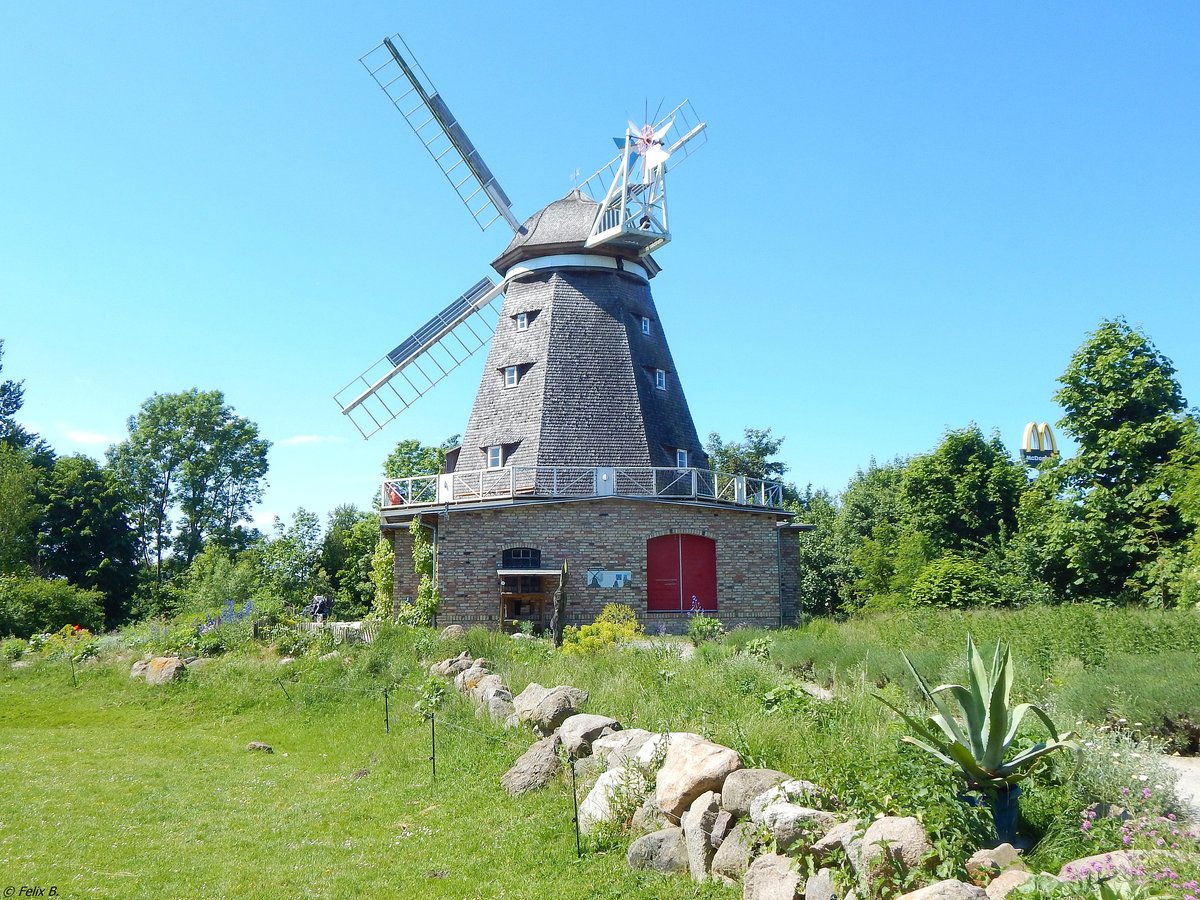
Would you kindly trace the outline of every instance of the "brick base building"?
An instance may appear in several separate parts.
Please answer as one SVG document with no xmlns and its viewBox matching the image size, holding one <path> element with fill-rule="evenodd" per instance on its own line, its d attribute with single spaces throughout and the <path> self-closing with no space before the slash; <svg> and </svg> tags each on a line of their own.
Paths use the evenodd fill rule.
<svg viewBox="0 0 1200 900">
<path fill-rule="evenodd" d="M 552 501 L 466 506 L 417 513 L 435 543 L 435 577 L 441 599 L 438 623 L 512 628 L 524 620 L 539 628 L 548 625 L 554 591 L 558 588 L 563 563 L 567 564 L 565 624 L 589 624 L 608 602 L 632 606 L 648 632 L 684 630 L 689 613 L 697 608 L 731 626 L 775 627 L 795 620 L 797 582 L 796 529 L 779 510 L 608 496 Z M 398 598 L 415 596 L 416 583 L 411 560 L 412 541 L 407 524 L 413 514 L 399 513 L 389 529 L 396 553 L 395 592 Z"/>
</svg>

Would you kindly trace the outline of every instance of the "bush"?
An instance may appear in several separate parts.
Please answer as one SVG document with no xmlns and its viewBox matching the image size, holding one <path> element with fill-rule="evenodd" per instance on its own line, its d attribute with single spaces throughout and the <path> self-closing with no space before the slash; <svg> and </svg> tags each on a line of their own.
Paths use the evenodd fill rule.
<svg viewBox="0 0 1200 900">
<path fill-rule="evenodd" d="M 103 595 L 100 591 L 80 589 L 61 579 L 50 580 L 32 577 L 0 576 L 0 634 L 26 638 L 36 633 L 56 632 L 65 626 L 78 625 L 93 632 L 104 628 Z"/>
<path fill-rule="evenodd" d="M 960 609 L 994 606 L 1002 601 L 998 582 L 988 570 L 978 561 L 954 554 L 947 554 L 923 567 L 910 587 L 910 598 L 915 605 Z"/>
<path fill-rule="evenodd" d="M 701 612 L 690 617 L 687 629 L 687 635 L 694 645 L 698 646 L 707 641 L 717 641 L 724 633 L 724 629 L 718 618 L 706 616 Z"/>
<path fill-rule="evenodd" d="M 0 660 L 12 662 L 20 659 L 25 652 L 28 646 L 25 640 L 17 638 L 11 638 L 0 641 Z"/>
<path fill-rule="evenodd" d="M 592 624 L 578 627 L 568 626 L 564 629 L 562 651 L 568 655 L 594 655 L 612 647 L 623 641 L 632 639 L 643 633 L 642 627 L 639 623 L 632 608 L 619 604 L 607 604 Z"/>
</svg>

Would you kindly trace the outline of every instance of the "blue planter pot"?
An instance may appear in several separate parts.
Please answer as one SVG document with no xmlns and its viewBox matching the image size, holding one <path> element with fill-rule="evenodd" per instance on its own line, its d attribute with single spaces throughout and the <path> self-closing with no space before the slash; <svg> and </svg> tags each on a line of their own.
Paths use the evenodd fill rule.
<svg viewBox="0 0 1200 900">
<path fill-rule="evenodd" d="M 1013 844 L 1017 841 L 1018 807 L 1018 800 L 1021 793 L 1020 785 L 1012 785 L 1006 790 L 998 791 L 988 796 L 988 800 L 992 813 L 994 825 L 1000 842 Z"/>
</svg>

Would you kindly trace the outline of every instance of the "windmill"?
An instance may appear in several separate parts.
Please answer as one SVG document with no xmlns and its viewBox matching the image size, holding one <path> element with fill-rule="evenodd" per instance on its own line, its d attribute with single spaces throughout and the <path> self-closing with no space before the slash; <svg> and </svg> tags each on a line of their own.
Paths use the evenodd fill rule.
<svg viewBox="0 0 1200 900">
<path fill-rule="evenodd" d="M 705 128 L 687 99 L 654 123 L 628 125 L 617 155 L 564 199 L 572 209 L 549 212 L 551 204 L 523 223 L 513 214 L 511 202 L 468 135 L 398 34 L 386 39 L 360 61 L 405 119 L 483 232 L 500 219 L 513 233 L 513 241 L 495 264 L 501 280 L 486 276 L 477 281 L 335 395 L 341 409 L 366 439 L 382 429 L 484 346 L 495 345 L 495 325 L 514 289 L 549 268 L 636 273 L 646 283 L 659 269 L 649 254 L 670 241 L 667 207 L 666 176 L 668 160 L 674 168 L 705 142 Z M 506 387 L 515 387 L 537 360 L 519 360 L 501 368 Z M 652 306 L 647 293 L 637 304 L 648 311 Z M 523 329 L 540 310 L 526 310 Z M 554 243 L 555 254 L 540 252 Z M 487 447 L 514 445 L 518 440 Z M 542 261 L 531 269 L 530 260 Z"/>
</svg>

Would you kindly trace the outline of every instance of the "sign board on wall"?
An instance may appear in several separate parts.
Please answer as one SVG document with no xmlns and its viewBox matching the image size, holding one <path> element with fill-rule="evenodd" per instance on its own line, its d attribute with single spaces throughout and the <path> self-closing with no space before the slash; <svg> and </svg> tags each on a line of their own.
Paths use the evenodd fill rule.
<svg viewBox="0 0 1200 900">
<path fill-rule="evenodd" d="M 631 571 L 616 571 L 600 569 L 587 569 L 586 584 L 590 587 L 613 588 L 623 588 L 631 583 Z"/>
</svg>

